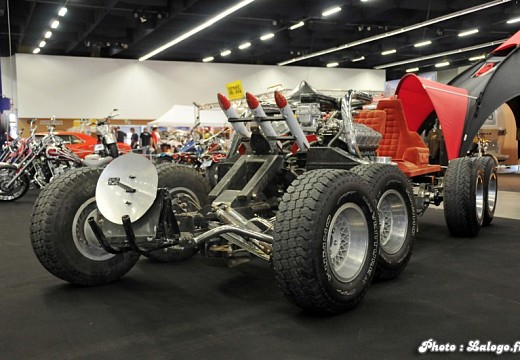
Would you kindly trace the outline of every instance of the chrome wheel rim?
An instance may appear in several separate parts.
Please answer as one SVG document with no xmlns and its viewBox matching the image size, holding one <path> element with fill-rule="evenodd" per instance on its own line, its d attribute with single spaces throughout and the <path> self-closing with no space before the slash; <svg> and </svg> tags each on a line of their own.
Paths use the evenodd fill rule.
<svg viewBox="0 0 520 360">
<path fill-rule="evenodd" d="M 392 190 L 388 190 L 383 194 L 378 203 L 378 210 L 380 222 L 381 235 L 380 244 L 382 249 L 389 254 L 395 254 L 401 249 L 406 240 L 408 227 L 408 211 L 404 199 L 399 192 Z"/>
<path fill-rule="evenodd" d="M 5 169 L 0 169 L 0 199 L 5 200 L 10 200 L 17 199 L 24 192 L 26 188 L 29 184 L 24 181 L 21 176 L 16 179 L 8 188 L 7 185 L 16 175 L 16 169 L 7 169 L 3 168 Z"/>
<path fill-rule="evenodd" d="M 489 213 L 493 213 L 494 212 L 497 196 L 498 186 L 496 173 L 492 173 L 489 179 L 487 197 L 487 205 Z"/>
<path fill-rule="evenodd" d="M 104 261 L 116 256 L 107 252 L 102 248 L 87 221 L 91 217 L 95 217 L 98 213 L 95 201 L 95 197 L 92 198 L 83 203 L 74 216 L 72 227 L 72 234 L 74 243 L 78 251 L 85 257 L 91 260 L 98 261 Z"/>
<path fill-rule="evenodd" d="M 476 211 L 477 219 L 480 220 L 483 218 L 484 206 L 484 190 L 483 177 L 479 174 L 476 179 L 475 195 Z"/>
<path fill-rule="evenodd" d="M 334 275 L 339 281 L 346 282 L 350 281 L 358 276 L 362 268 L 368 253 L 368 242 L 369 236 L 368 225 L 363 212 L 361 208 L 355 204 L 348 203 L 341 206 L 334 215 L 330 223 L 330 229 L 327 236 L 327 247 L 326 251 L 330 267 Z"/>
<path fill-rule="evenodd" d="M 177 187 L 169 190 L 170 195 L 172 200 L 172 205 L 175 213 L 183 213 L 195 211 L 199 210 L 201 208 L 200 203 L 197 197 L 193 191 L 185 187 Z"/>
</svg>

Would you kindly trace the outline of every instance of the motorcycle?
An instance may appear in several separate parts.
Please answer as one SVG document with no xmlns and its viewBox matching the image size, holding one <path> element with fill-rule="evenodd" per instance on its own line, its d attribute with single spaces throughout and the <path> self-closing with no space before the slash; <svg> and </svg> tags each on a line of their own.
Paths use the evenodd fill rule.
<svg viewBox="0 0 520 360">
<path fill-rule="evenodd" d="M 38 141 L 35 136 L 36 127 L 31 126 L 31 133 L 28 139 L 20 139 L 17 151 L 17 156 L 18 161 L 11 163 L 4 163 L 0 164 L 0 201 L 14 201 L 24 196 L 29 189 L 31 183 L 39 188 L 43 188 L 49 184 L 53 179 L 72 168 L 84 166 L 103 166 L 113 159 L 111 158 L 91 158 L 83 160 L 67 148 L 61 139 L 53 135 L 55 126 L 53 117 L 48 128 L 48 134 Z"/>
<path fill-rule="evenodd" d="M 100 144 L 98 144 L 94 147 L 94 151 L 102 156 L 109 156 L 115 158 L 119 156 L 119 152 L 117 144 L 116 137 L 114 133 L 111 129 L 109 124 L 110 120 L 119 114 L 112 114 L 119 109 L 114 109 L 108 116 L 102 119 L 98 119 L 96 126 L 96 131 Z"/>
</svg>

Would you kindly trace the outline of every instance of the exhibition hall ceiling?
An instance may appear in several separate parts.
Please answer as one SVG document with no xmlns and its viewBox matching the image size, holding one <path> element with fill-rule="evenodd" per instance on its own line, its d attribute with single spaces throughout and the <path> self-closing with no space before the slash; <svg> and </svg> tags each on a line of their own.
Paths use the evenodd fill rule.
<svg viewBox="0 0 520 360">
<path fill-rule="evenodd" d="M 332 66 L 369 69 L 386 69 L 389 74 L 402 75 L 405 71 L 416 67 L 423 71 L 435 70 L 438 63 L 450 63 L 444 68 L 452 68 L 471 64 L 469 59 L 486 53 L 520 29 L 520 5 L 518 0 L 479 1 L 469 0 L 262 0 L 0 0 L 0 56 L 7 56 L 17 53 L 35 53 L 53 55 L 132 59 L 142 59 L 160 46 L 173 42 L 172 46 L 150 57 L 149 60 L 185 61 L 242 64 L 262 64 L 286 66 Z M 60 9 L 65 6 L 67 10 L 63 16 L 59 16 Z M 228 9 L 228 16 L 218 16 Z M 466 37 L 458 35 L 472 30 Z"/>
</svg>

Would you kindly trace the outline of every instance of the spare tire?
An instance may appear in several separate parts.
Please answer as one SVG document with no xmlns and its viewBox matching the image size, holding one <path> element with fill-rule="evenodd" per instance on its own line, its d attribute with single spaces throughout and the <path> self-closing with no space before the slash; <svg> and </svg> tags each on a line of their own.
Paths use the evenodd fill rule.
<svg viewBox="0 0 520 360">
<path fill-rule="evenodd" d="M 484 213 L 483 222 L 482 226 L 488 226 L 493 220 L 496 207 L 498 191 L 497 163 L 493 156 L 483 156 L 478 158 L 484 170 Z"/>
</svg>

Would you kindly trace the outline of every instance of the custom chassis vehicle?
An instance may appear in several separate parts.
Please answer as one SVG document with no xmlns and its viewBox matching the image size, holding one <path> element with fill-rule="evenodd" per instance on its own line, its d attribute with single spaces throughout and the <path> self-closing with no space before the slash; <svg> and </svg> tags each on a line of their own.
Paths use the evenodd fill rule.
<svg viewBox="0 0 520 360">
<path fill-rule="evenodd" d="M 423 82 L 415 77 L 405 77 L 399 87 L 399 99 L 380 100 L 376 110 L 358 110 L 372 100 L 367 93 L 349 91 L 340 99 L 328 97 L 309 88 L 298 93 L 297 120 L 288 101 L 281 93 L 275 92 L 275 102 L 282 116 L 268 116 L 255 96 L 246 94 L 253 118 L 239 118 L 228 99 L 219 94 L 219 103 L 231 122 L 241 143 L 239 153 L 236 145 L 218 167 L 218 182 L 212 190 L 196 169 L 170 164 L 153 165 L 143 157 L 132 153 L 117 158 L 104 169 L 81 169 L 69 172 L 42 191 L 35 204 L 31 226 L 31 239 L 36 256 L 47 270 L 63 280 L 82 285 L 97 285 L 115 281 L 129 271 L 141 255 L 160 262 L 173 262 L 188 259 L 199 251 L 202 255 L 223 257 L 232 267 L 255 257 L 269 261 L 284 295 L 293 303 L 308 311 L 323 313 L 337 313 L 353 308 L 362 300 L 373 278 L 390 279 L 399 276 L 409 261 L 417 228 L 417 218 L 429 205 L 443 202 L 449 231 L 456 236 L 474 236 L 493 219 L 497 193 L 496 164 L 493 158 L 464 156 L 479 127 L 473 123 L 476 111 L 485 121 L 481 102 L 471 108 L 472 97 L 456 95 L 466 103 L 466 136 L 449 137 L 447 127 L 454 126 L 427 93 L 435 86 L 434 95 L 453 97 L 455 87 Z M 416 131 L 432 112 L 436 112 L 445 134 L 449 165 L 429 164 L 429 149 Z M 429 100 L 431 107 L 420 116 L 408 115 L 406 108 L 417 93 Z M 495 67 L 495 74 L 517 50 L 516 43 Z M 290 132 L 281 135 L 274 130 L 273 121 L 285 122 Z M 473 79 L 480 72 L 479 67 L 466 77 Z"/>
</svg>

